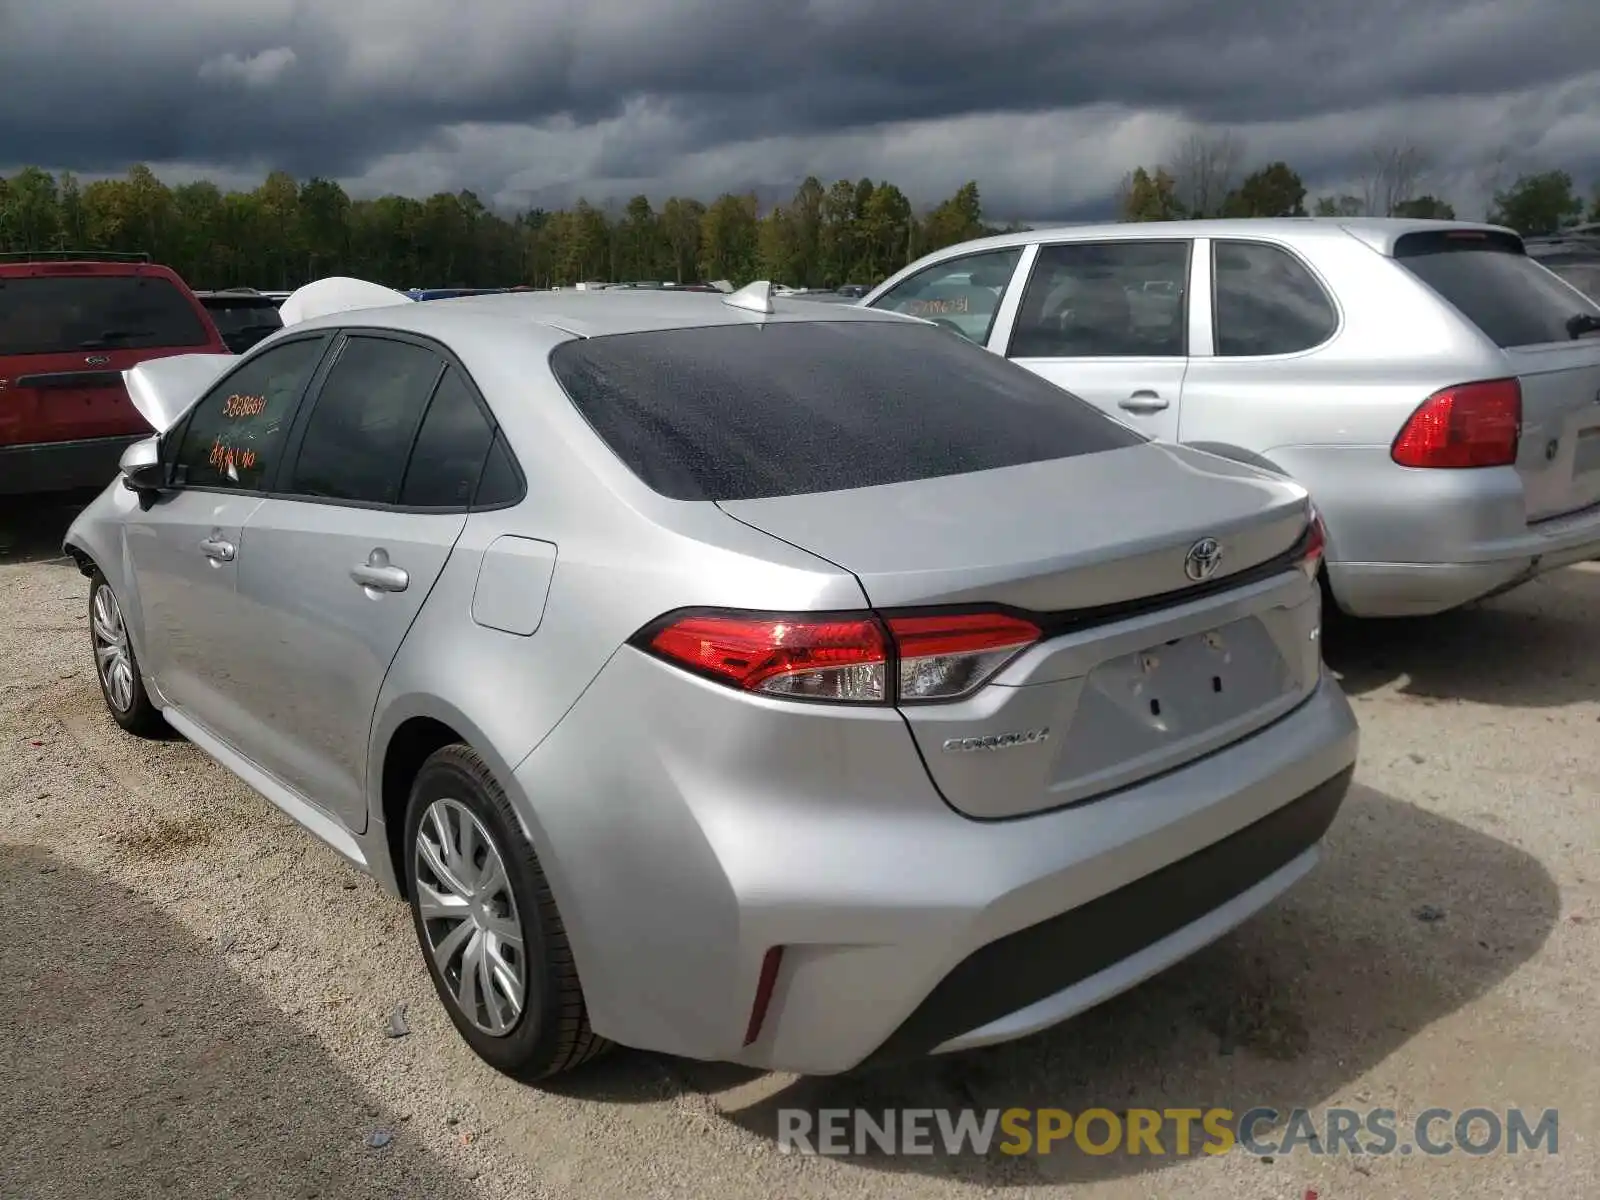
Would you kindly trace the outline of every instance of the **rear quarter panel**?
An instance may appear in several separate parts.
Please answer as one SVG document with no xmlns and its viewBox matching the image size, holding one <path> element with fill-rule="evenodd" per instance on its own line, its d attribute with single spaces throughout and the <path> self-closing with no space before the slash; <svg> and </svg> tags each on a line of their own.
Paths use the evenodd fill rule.
<svg viewBox="0 0 1600 1200">
<path fill-rule="evenodd" d="M 490 403 L 518 457 L 527 485 L 526 498 L 514 508 L 473 513 L 386 678 L 378 700 L 370 748 L 369 803 L 381 821 L 381 763 L 396 729 L 411 716 L 428 716 L 452 726 L 482 752 L 507 790 L 514 789 L 513 771 L 551 731 L 625 641 L 647 623 L 676 608 L 717 605 L 782 610 L 862 607 L 866 602 L 853 575 L 737 522 L 710 505 L 668 501 L 649 491 L 601 444 L 548 373 L 543 354 L 507 354 L 492 342 L 476 354 L 470 337 L 451 345 Z M 555 561 L 534 633 L 523 635 L 474 621 L 474 596 L 488 549 L 505 534 L 553 544 Z M 517 805 L 534 822 L 529 835 L 539 845 L 536 801 Z M 541 596 L 528 595 L 530 609 L 540 606 Z"/>
</svg>

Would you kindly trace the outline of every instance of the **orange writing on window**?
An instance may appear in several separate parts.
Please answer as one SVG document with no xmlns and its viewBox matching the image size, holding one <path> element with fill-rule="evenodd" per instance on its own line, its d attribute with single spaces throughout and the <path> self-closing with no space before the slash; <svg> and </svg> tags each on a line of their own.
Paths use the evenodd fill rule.
<svg viewBox="0 0 1600 1200">
<path fill-rule="evenodd" d="M 970 311 L 969 301 L 964 297 L 949 299 L 937 299 L 912 302 L 908 307 L 908 312 L 912 315 L 924 316 L 929 315 L 964 314 Z"/>
<path fill-rule="evenodd" d="M 242 418 L 260 415 L 264 411 L 267 402 L 265 396 L 238 394 L 232 394 L 227 397 L 223 406 L 223 416 L 229 418 Z"/>
<path fill-rule="evenodd" d="M 238 469 L 248 470 L 254 468 L 257 462 L 257 455 L 253 450 L 233 446 L 223 442 L 220 437 L 215 439 L 208 460 L 211 467 L 223 474 L 236 474 Z"/>
</svg>

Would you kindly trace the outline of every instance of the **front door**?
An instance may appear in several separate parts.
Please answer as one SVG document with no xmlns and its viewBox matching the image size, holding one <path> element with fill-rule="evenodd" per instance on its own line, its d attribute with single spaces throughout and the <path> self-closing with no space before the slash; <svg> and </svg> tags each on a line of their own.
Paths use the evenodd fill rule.
<svg viewBox="0 0 1600 1200">
<path fill-rule="evenodd" d="M 251 628 L 238 609 L 237 573 L 246 554 L 244 526 L 262 502 L 263 483 L 276 461 L 302 395 L 326 347 L 325 337 L 310 337 L 284 343 L 248 360 L 221 380 L 163 440 L 162 455 L 170 464 L 172 488 L 145 511 L 136 510 L 127 522 L 127 545 L 140 612 L 143 663 L 164 700 L 245 754 L 250 740 L 248 693 L 254 649 Z"/>
<path fill-rule="evenodd" d="M 471 403 L 458 371 L 431 346 L 401 337 L 356 335 L 346 338 L 291 438 L 290 462 L 244 532 L 250 553 L 239 574 L 242 604 L 267 660 L 253 682 L 252 714 L 262 746 L 258 763 L 356 833 L 365 829 L 367 741 L 378 695 L 389 668 L 465 524 L 468 497 L 426 497 L 423 504 L 403 492 L 408 463 L 422 423 L 464 396 Z M 488 450 L 488 432 L 483 433 L 479 462 Z"/>
<path fill-rule="evenodd" d="M 1140 241 L 1111 239 L 1041 245 L 1010 329 L 995 331 L 1008 357 L 1155 439 L 1177 440 L 1180 395 L 1187 366 L 1187 298 L 1191 242 L 1185 239 Z"/>
</svg>

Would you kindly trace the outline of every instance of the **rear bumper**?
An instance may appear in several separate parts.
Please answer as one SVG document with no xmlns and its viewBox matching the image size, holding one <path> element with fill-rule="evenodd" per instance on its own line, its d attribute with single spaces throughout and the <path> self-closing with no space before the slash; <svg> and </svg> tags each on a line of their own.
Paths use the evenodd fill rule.
<svg viewBox="0 0 1600 1200">
<path fill-rule="evenodd" d="M 951 811 L 935 793 L 897 715 L 827 718 L 827 741 L 791 709 L 781 715 L 785 740 L 748 739 L 715 714 L 726 689 L 674 679 L 658 693 L 666 668 L 637 654 L 615 658 L 563 723 L 517 770 L 513 798 L 547 867 L 577 960 L 595 1031 L 624 1044 L 689 1057 L 813 1074 L 1001 1041 L 1043 1029 L 1140 982 L 1235 926 L 1304 875 L 1349 785 L 1360 737 L 1350 706 L 1328 676 L 1305 703 L 1269 727 L 1217 753 L 1099 799 L 1036 816 L 979 822 Z M 758 1038 L 744 1045 L 764 957 L 773 947 L 783 947 L 782 964 Z M 633 717 L 647 711 L 653 751 L 639 755 Z"/>
<path fill-rule="evenodd" d="M 1550 571 L 1600 557 L 1600 511 L 1599 507 L 1540 523 L 1517 536 L 1463 546 L 1458 551 L 1460 562 L 1328 562 L 1329 581 L 1341 609 L 1355 616 L 1394 617 L 1431 615 L 1506 591 Z"/>
<path fill-rule="evenodd" d="M 121 456 L 126 447 L 150 435 L 146 434 L 0 447 L 0 495 L 15 495 L 102 487 L 116 476 Z"/>
</svg>

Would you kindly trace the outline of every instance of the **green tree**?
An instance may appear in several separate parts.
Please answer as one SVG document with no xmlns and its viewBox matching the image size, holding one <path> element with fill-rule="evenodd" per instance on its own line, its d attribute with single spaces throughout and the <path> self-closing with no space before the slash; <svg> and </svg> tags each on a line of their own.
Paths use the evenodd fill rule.
<svg viewBox="0 0 1600 1200">
<path fill-rule="evenodd" d="M 1572 177 L 1564 170 L 1551 170 L 1539 173 L 1520 176 L 1504 191 L 1495 193 L 1490 218 L 1492 223 L 1508 226 L 1526 236 L 1555 233 L 1582 214 L 1582 200 L 1575 191 Z"/>
<path fill-rule="evenodd" d="M 1174 178 L 1165 170 L 1158 167 L 1153 175 L 1141 165 L 1125 177 L 1119 189 L 1118 204 L 1120 219 L 1129 222 L 1143 222 L 1181 219 L 1185 214 L 1175 192 L 1176 184 Z"/>
<path fill-rule="evenodd" d="M 1393 216 L 1423 219 L 1456 220 L 1456 211 L 1451 204 L 1430 194 L 1398 202 L 1395 207 Z"/>
<path fill-rule="evenodd" d="M 759 248 L 757 204 L 755 195 L 722 194 L 707 209 L 701 222 L 701 269 L 705 278 L 713 280 L 724 279 L 736 283 L 754 280 Z"/>
<path fill-rule="evenodd" d="M 1364 215 L 1366 208 L 1364 200 L 1348 193 L 1335 196 L 1324 196 L 1317 199 L 1313 209 L 1313 215 L 1320 217 L 1341 217 L 1348 218 Z"/>
<path fill-rule="evenodd" d="M 1225 215 L 1236 217 L 1285 217 L 1306 215 L 1304 204 L 1306 189 L 1301 177 L 1284 162 L 1275 161 L 1247 175 L 1236 189 L 1228 195 L 1223 207 Z"/>
<path fill-rule="evenodd" d="M 979 185 L 973 180 L 961 186 L 953 196 L 941 203 L 928 214 L 922 224 L 922 252 L 926 253 L 984 235 L 987 231 L 983 223 Z"/>
</svg>

